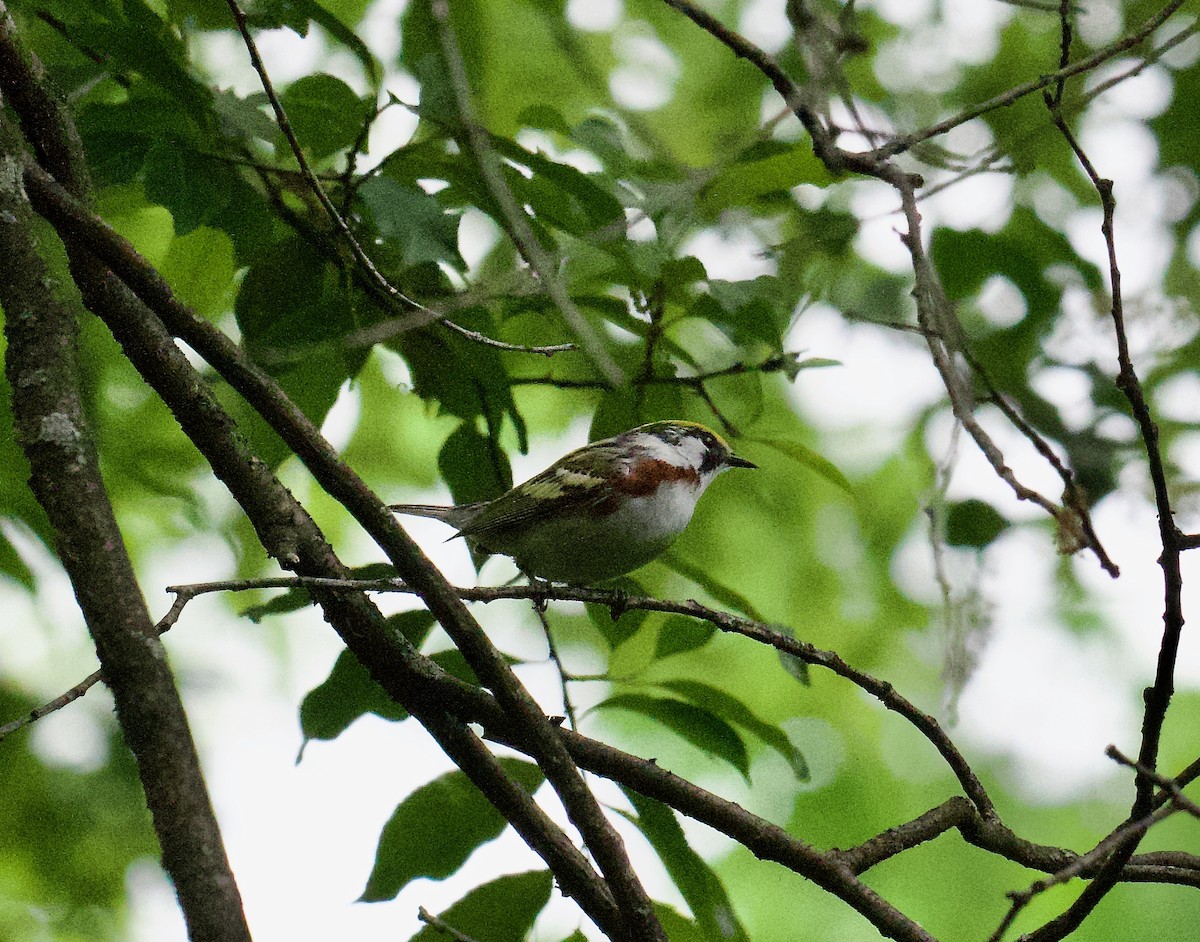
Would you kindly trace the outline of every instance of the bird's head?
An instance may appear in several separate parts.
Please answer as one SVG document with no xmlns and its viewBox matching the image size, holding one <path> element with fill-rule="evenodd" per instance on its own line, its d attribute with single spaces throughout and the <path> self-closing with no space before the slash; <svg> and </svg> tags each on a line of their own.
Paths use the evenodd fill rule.
<svg viewBox="0 0 1200 942">
<path fill-rule="evenodd" d="M 617 437 L 625 440 L 628 446 L 649 458 L 665 461 L 678 468 L 694 471 L 705 484 L 722 471 L 732 467 L 757 468 L 755 464 L 736 455 L 722 437 L 704 425 L 685 421 L 674 420 L 657 422 L 637 427 Z"/>
</svg>

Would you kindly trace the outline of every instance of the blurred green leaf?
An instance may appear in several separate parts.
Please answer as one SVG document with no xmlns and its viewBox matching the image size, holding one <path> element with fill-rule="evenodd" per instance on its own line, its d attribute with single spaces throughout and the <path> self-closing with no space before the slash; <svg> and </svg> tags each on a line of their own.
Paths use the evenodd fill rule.
<svg viewBox="0 0 1200 942">
<path fill-rule="evenodd" d="M 949 504 L 946 520 L 946 541 L 953 546 L 967 546 L 982 549 L 991 543 L 1009 527 L 1008 521 L 988 503 L 977 499 L 970 499 Z"/>
<path fill-rule="evenodd" d="M 226 168 L 208 157 L 165 143 L 154 146 L 147 155 L 145 167 L 145 184 L 147 197 L 171 210 L 177 235 L 183 236 L 208 223 L 224 209 L 229 199 Z"/>
<path fill-rule="evenodd" d="M 359 188 L 359 195 L 380 235 L 393 242 L 409 265 L 445 261 L 461 270 L 467 266 L 458 252 L 458 217 L 445 212 L 437 199 L 415 186 L 407 187 L 388 176 L 379 175 L 371 178 Z"/>
<path fill-rule="evenodd" d="M 740 727 L 756 736 L 777 752 L 789 763 L 798 780 L 807 781 L 810 776 L 809 767 L 803 755 L 791 742 L 787 735 L 779 728 L 760 719 L 738 698 L 712 685 L 697 681 L 681 679 L 657 682 L 657 686 L 674 693 Z"/>
<path fill-rule="evenodd" d="M 634 693 L 618 693 L 597 704 L 596 709 L 621 709 L 640 714 L 661 724 L 706 753 L 729 763 L 749 782 L 749 759 L 744 741 L 729 723 L 708 710 L 680 700 Z"/>
<path fill-rule="evenodd" d="M 446 440 L 438 455 L 439 472 L 450 489 L 456 504 L 466 504 L 495 498 L 509 490 L 513 484 L 511 467 L 506 454 L 492 441 L 477 432 L 471 423 L 462 423 Z"/>
<path fill-rule="evenodd" d="M 734 609 L 754 621 L 765 621 L 753 602 L 739 591 L 719 580 L 704 569 L 684 557 L 674 550 L 668 550 L 659 557 L 659 561 L 672 570 L 697 584 L 720 603 Z"/>
<path fill-rule="evenodd" d="M 815 155 L 811 143 L 805 140 L 798 144 L 787 144 L 776 141 L 763 141 L 747 149 L 732 163 L 726 166 L 701 192 L 700 206 L 707 212 L 713 214 L 732 206 L 746 206 L 765 196 L 783 193 L 800 184 L 827 186 L 833 179 L 827 168 Z"/>
<path fill-rule="evenodd" d="M 795 440 L 751 438 L 751 440 L 767 446 L 805 466 L 839 488 L 851 497 L 855 497 L 853 486 L 841 471 L 831 462 L 807 446 Z"/>
<path fill-rule="evenodd" d="M 643 610 L 629 610 L 621 612 L 618 619 L 613 620 L 609 606 L 586 603 L 586 611 L 590 620 L 606 641 L 610 649 L 616 648 L 634 636 L 649 617 L 650 613 Z"/>
<path fill-rule="evenodd" d="M 345 82 L 330 75 L 319 73 L 301 77 L 286 88 L 280 97 L 289 121 L 301 145 L 317 162 L 353 145 L 373 109 L 361 100 Z"/>
<path fill-rule="evenodd" d="M 658 660 L 678 654 L 699 649 L 709 642 L 718 629 L 710 623 L 680 615 L 668 615 L 658 627 L 655 656 Z"/>
</svg>

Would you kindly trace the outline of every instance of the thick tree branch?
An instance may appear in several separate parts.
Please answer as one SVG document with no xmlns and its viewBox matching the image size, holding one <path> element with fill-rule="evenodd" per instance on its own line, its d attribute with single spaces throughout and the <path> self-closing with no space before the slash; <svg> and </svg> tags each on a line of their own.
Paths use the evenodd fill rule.
<svg viewBox="0 0 1200 942">
<path fill-rule="evenodd" d="M 112 691 L 123 736 L 133 754 L 162 852 L 162 864 L 174 883 L 191 939 L 197 942 L 234 942 L 250 938 L 235 880 L 231 871 L 179 694 L 138 585 L 101 476 L 95 443 L 82 407 L 76 349 L 78 327 L 74 310 L 46 288 L 52 282 L 37 246 L 33 218 L 22 184 L 22 141 L 7 115 L 0 109 L 0 263 L 0 302 L 6 311 L 7 364 L 16 433 L 32 468 L 31 486 L 56 532 L 59 552 L 95 645 L 107 685 Z M 7 90 L 18 77 L 32 79 L 6 10 L 0 4 L 0 81 Z"/>
</svg>

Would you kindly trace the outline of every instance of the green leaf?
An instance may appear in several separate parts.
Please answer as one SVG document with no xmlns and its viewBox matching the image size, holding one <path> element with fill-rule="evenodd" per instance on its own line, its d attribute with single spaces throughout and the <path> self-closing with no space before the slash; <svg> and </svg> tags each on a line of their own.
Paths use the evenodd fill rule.
<svg viewBox="0 0 1200 942">
<path fill-rule="evenodd" d="M 467 938 L 481 942 L 524 942 L 538 915 L 550 899 L 554 876 L 549 871 L 532 871 L 525 873 L 503 876 L 472 891 L 439 915 L 438 919 Z M 447 936 L 443 930 L 427 925 L 410 938 L 409 942 L 445 942 Z"/>
<path fill-rule="evenodd" d="M 398 721 L 406 719 L 409 713 L 391 698 L 371 677 L 366 667 L 348 650 L 344 650 L 338 657 L 331 672 L 324 682 L 304 696 L 300 708 L 300 722 L 304 746 L 311 740 L 333 740 L 361 716 L 370 713 L 387 720 Z"/>
<path fill-rule="evenodd" d="M 676 550 L 668 550 L 659 557 L 659 561 L 672 570 L 697 584 L 720 603 L 734 609 L 755 621 L 765 621 L 753 602 L 739 591 L 715 578 L 706 570 L 683 557 Z"/>
<path fill-rule="evenodd" d="M 405 186 L 389 176 L 380 175 L 371 178 L 359 188 L 359 195 L 378 232 L 400 251 L 406 264 L 413 266 L 423 263 L 444 261 L 461 270 L 467 267 L 458 250 L 458 216 L 446 213 L 437 199 L 415 186 Z"/>
<path fill-rule="evenodd" d="M 233 297 L 235 271 L 233 244 L 225 232 L 201 226 L 185 236 L 178 236 L 173 240 L 166 256 L 159 268 L 177 297 L 203 317 L 214 319 L 228 310 Z"/>
<path fill-rule="evenodd" d="M 714 937 L 704 930 L 695 922 L 683 916 L 673 908 L 663 903 L 654 903 L 654 911 L 670 942 L 714 942 Z M 720 940 L 721 936 L 717 936 L 715 940 Z"/>
<path fill-rule="evenodd" d="M 371 677 L 366 667 L 349 651 L 345 650 L 339 655 L 329 676 L 303 698 L 300 708 L 300 722 L 304 743 L 313 740 L 331 740 L 339 735 L 361 716 L 370 713 L 387 720 L 400 721 L 408 716 L 407 711 L 390 697 Z M 427 610 L 413 610 L 390 616 L 387 621 L 390 628 L 400 632 L 415 647 L 419 648 L 433 627 L 434 618 Z"/>
<path fill-rule="evenodd" d="M 518 124 L 523 126 L 556 132 L 568 137 L 571 135 L 571 129 L 559 111 L 551 106 L 542 104 L 535 104 L 527 107 L 518 114 L 516 120 Z"/>
<path fill-rule="evenodd" d="M 680 700 L 633 693 L 615 694 L 597 705 L 597 709 L 622 709 L 641 714 L 661 724 L 703 751 L 730 764 L 749 782 L 749 759 L 745 744 L 740 736 L 729 723 L 708 710 Z"/>
<path fill-rule="evenodd" d="M 424 400 L 437 400 L 441 411 L 468 420 L 483 417 L 491 434 L 498 434 L 505 414 L 510 418 L 517 432 L 519 449 L 525 450 L 527 446 L 525 423 L 514 401 L 507 371 L 498 351 L 494 348 L 470 341 L 455 334 L 412 331 L 387 344 L 398 350 L 409 364 L 414 391 Z M 494 330 L 494 324 L 474 320 L 463 312 L 454 318 L 459 324 L 475 329 Z"/>
<path fill-rule="evenodd" d="M 800 781 L 809 781 L 810 771 L 804 756 L 792 743 L 788 736 L 776 726 L 760 719 L 744 703 L 725 691 L 699 681 L 682 679 L 660 682 L 656 685 L 670 691 L 744 729 L 757 737 L 781 755 L 789 764 Z"/>
<path fill-rule="evenodd" d="M 288 0 L 300 11 L 305 13 L 331 36 L 343 45 L 358 58 L 363 67 L 371 84 L 376 87 L 380 85 L 383 77 L 382 67 L 365 43 L 339 18 L 315 0 Z"/>
<path fill-rule="evenodd" d="M 709 280 L 709 294 L 700 296 L 688 311 L 693 316 L 707 320 L 724 332 L 736 345 L 747 346 L 759 340 L 775 350 L 782 349 L 784 333 L 790 324 L 795 307 L 795 298 L 788 296 L 778 277 L 763 275 L 753 279 L 734 281 L 715 279 Z"/>
<path fill-rule="evenodd" d="M 418 878 L 443 879 L 456 871 L 479 846 L 498 837 L 508 823 L 462 771 L 454 771 L 440 777 L 413 792 L 398 806 L 381 833 L 374 866 L 360 900 L 370 902 L 392 899 L 411 881 Z M 544 778 L 535 764 L 503 757 L 500 762 L 506 774 L 532 795 Z"/>
<path fill-rule="evenodd" d="M 976 498 L 953 503 L 949 506 L 946 521 L 946 542 L 953 546 L 967 546 L 981 549 L 987 546 L 1009 527 L 1009 522 L 989 504 Z"/>
<path fill-rule="evenodd" d="M 245 349 L 276 379 L 294 403 L 319 427 L 337 397 L 343 383 L 358 373 L 370 350 L 349 348 L 340 340 L 357 326 L 356 296 L 348 291 L 341 274 L 321 258 L 313 247 L 298 236 L 287 236 L 247 271 L 233 306 Z M 228 403 L 258 455 L 273 467 L 292 453 L 258 415 L 235 399 Z"/>
<path fill-rule="evenodd" d="M 824 187 L 833 181 L 827 168 L 814 154 L 811 144 L 806 140 L 798 144 L 765 141 L 750 147 L 701 191 L 700 206 L 706 213 L 714 214 L 733 206 L 749 206 L 762 197 L 783 193 L 798 185 L 806 183 Z"/>
<path fill-rule="evenodd" d="M 371 112 L 368 107 L 345 82 L 327 74 L 320 73 L 302 77 L 290 85 L 281 96 L 282 103 L 298 140 L 314 159 L 319 161 L 354 144 Z"/>
<path fill-rule="evenodd" d="M 512 487 L 512 474 L 507 455 L 495 442 L 480 434 L 470 422 L 464 422 L 449 436 L 439 452 L 438 459 L 439 472 L 450 489 L 456 504 L 464 504 L 498 497 Z"/>
<path fill-rule="evenodd" d="M 643 610 L 629 610 L 621 612 L 618 619 L 614 620 L 608 606 L 585 602 L 585 608 L 589 618 L 607 642 L 610 649 L 614 649 L 635 635 L 651 614 Z"/>
<path fill-rule="evenodd" d="M 724 886 L 711 866 L 689 845 L 673 811 L 665 805 L 622 786 L 622 790 L 637 812 L 636 823 L 662 861 L 669 875 L 693 914 L 696 926 L 706 939 L 748 942 L 748 936 L 737 918 Z"/>
<path fill-rule="evenodd" d="M 170 143 L 153 146 L 146 159 L 145 168 L 145 188 L 147 198 L 167 208 L 171 213 L 177 235 L 183 236 L 209 222 L 224 209 L 229 199 L 226 168 L 211 158 Z"/>
<path fill-rule="evenodd" d="M 811 686 L 810 664 L 792 653 L 776 649 L 779 660 L 785 672 L 805 686 Z M 796 637 L 794 629 L 788 624 L 768 624 L 767 626 L 773 630 L 792 639 Z"/>
<path fill-rule="evenodd" d="M 853 486 L 845 476 L 834 464 L 806 445 L 791 439 L 772 439 L 750 438 L 750 440 L 767 446 L 807 467 L 839 488 L 851 497 L 855 497 Z"/>
<path fill-rule="evenodd" d="M 655 657 L 660 659 L 698 649 L 706 645 L 717 631 L 715 626 L 707 622 L 681 615 L 668 615 L 658 628 Z"/>
</svg>

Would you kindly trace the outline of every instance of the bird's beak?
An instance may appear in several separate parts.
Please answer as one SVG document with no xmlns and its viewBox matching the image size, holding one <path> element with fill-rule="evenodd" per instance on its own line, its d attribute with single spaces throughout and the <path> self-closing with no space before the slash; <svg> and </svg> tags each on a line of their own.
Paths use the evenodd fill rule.
<svg viewBox="0 0 1200 942">
<path fill-rule="evenodd" d="M 750 461 L 733 454 L 730 454 L 725 460 L 726 464 L 732 467 L 740 467 L 744 468 L 757 469 L 757 465 Z"/>
</svg>

